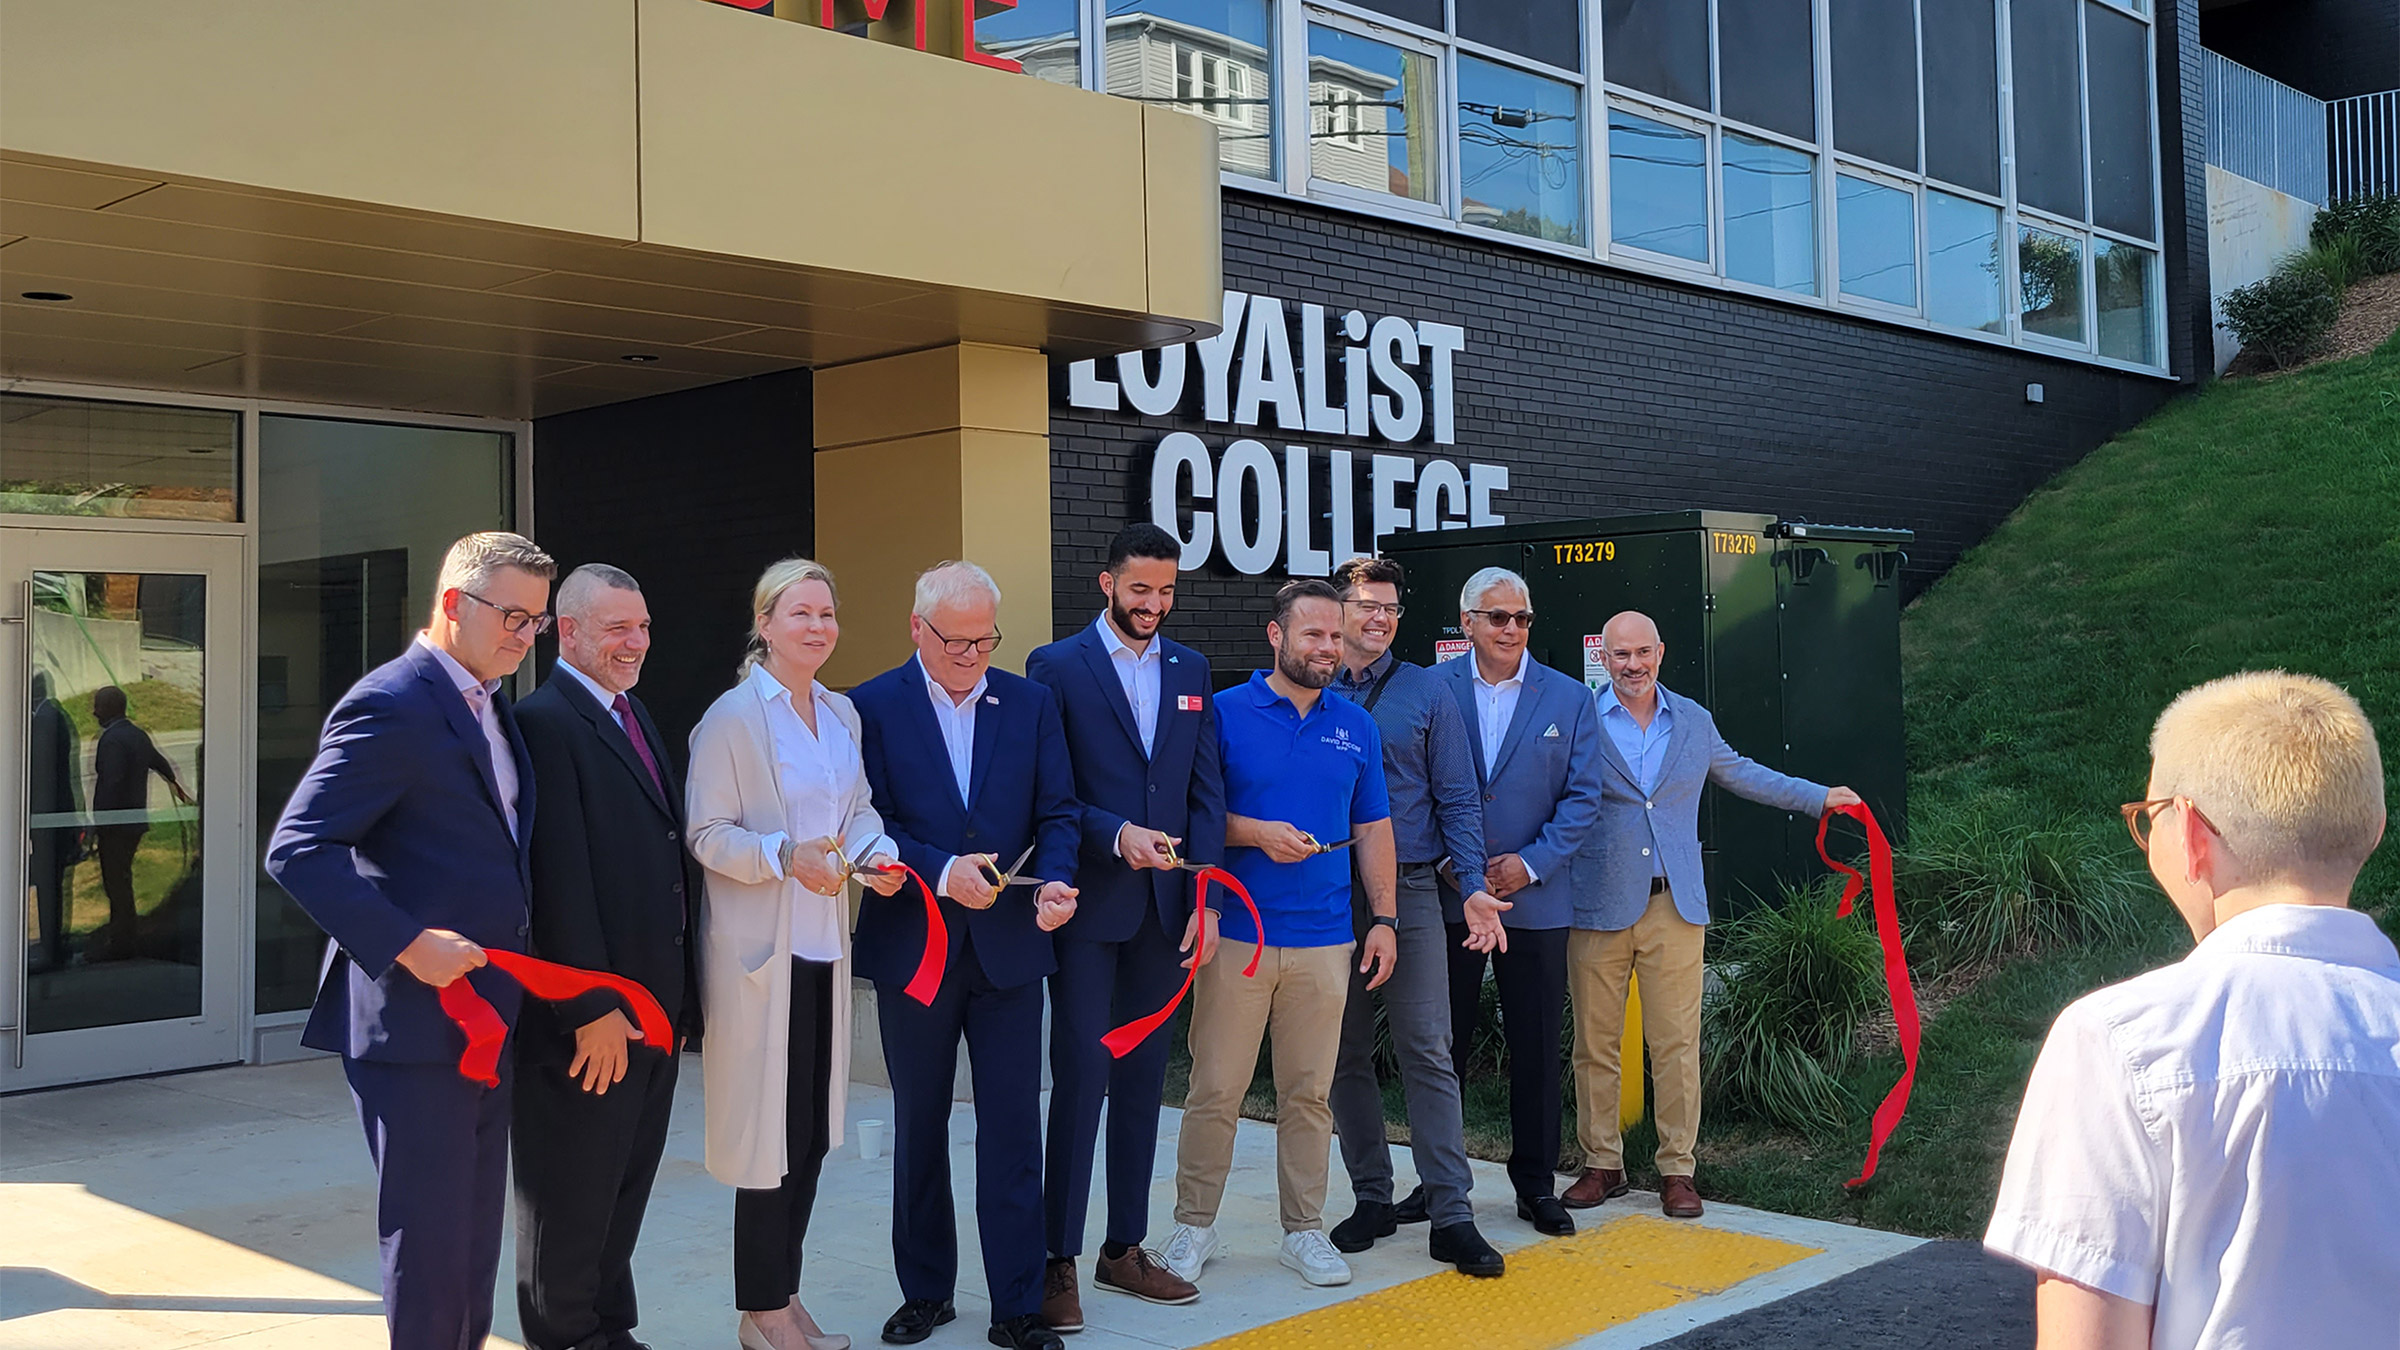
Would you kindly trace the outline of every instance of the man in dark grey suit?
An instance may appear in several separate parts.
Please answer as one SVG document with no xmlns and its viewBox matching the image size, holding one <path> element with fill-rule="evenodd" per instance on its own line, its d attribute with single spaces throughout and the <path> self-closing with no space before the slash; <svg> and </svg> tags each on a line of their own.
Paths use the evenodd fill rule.
<svg viewBox="0 0 2400 1350">
<path fill-rule="evenodd" d="M 1658 685 L 1665 648 L 1652 619 L 1629 610 L 1612 618 L 1602 632 L 1610 685 L 1598 692 L 1604 791 L 1600 819 L 1577 863 L 1577 891 L 1569 943 L 1570 983 L 1575 1009 L 1575 1072 L 1584 1170 L 1562 1199 L 1571 1208 L 1592 1207 L 1626 1191 L 1618 1115 L 1620 1059 L 1629 976 L 1638 975 L 1656 1095 L 1662 1211 L 1670 1217 L 1697 1217 L 1704 1209 L 1692 1178 L 1700 1109 L 1699 1030 L 1707 901 L 1697 829 L 1701 793 L 1708 784 L 1782 810 L 1813 815 L 1860 799 L 1847 787 L 1830 788 L 1776 772 L 1739 755 L 1722 739 L 1707 709 Z"/>
</svg>

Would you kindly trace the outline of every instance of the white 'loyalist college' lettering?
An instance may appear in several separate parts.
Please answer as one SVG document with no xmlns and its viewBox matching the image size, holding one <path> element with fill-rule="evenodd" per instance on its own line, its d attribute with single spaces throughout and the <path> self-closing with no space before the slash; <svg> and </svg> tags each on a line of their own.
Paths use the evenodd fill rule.
<svg viewBox="0 0 2400 1350">
<path fill-rule="evenodd" d="M 1355 308 L 1332 319 L 1323 305 L 1226 291 L 1221 332 L 1212 338 L 1114 357 L 1112 380 L 1097 359 L 1074 362 L 1069 367 L 1068 401 L 1075 408 L 1168 416 L 1196 398 L 1203 422 L 1255 429 L 1270 415 L 1277 431 L 1361 438 L 1403 447 L 1427 436 L 1438 446 L 1455 443 L 1454 357 L 1465 350 L 1465 330 L 1457 325 L 1387 315 L 1373 320 Z M 1334 563 L 1362 551 L 1356 520 L 1358 477 L 1352 450 L 1284 446 L 1281 460 L 1258 438 L 1236 438 L 1218 458 L 1198 435 L 1178 430 L 1159 441 L 1149 480 L 1152 518 L 1183 541 L 1182 567 L 1196 568 L 1218 555 L 1239 572 L 1256 575 L 1281 564 L 1291 575 L 1326 576 Z M 1436 458 L 1420 464 L 1409 454 L 1372 453 L 1366 470 L 1368 515 L 1365 551 L 1377 551 L 1388 534 L 1502 524 L 1492 497 L 1510 487 L 1506 466 Z"/>
</svg>

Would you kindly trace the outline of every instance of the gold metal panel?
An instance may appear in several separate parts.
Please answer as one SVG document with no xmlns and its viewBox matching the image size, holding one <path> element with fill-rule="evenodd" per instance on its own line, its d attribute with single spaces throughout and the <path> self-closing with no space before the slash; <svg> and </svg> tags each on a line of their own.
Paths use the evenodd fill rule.
<svg viewBox="0 0 2400 1350">
<path fill-rule="evenodd" d="M 917 436 L 961 427 L 1046 434 L 1048 427 L 1048 360 L 1040 351 L 975 344 L 959 344 L 819 370 L 814 380 L 813 414 L 819 450 Z"/>
<path fill-rule="evenodd" d="M 0 200 L 25 202 L 82 209 L 96 209 L 159 186 L 161 180 L 120 176 L 30 163 L 14 162 L 0 166 Z"/>
<path fill-rule="evenodd" d="M 20 326 L 12 313 L 5 322 L 9 340 L 0 344 L 0 377 L 72 379 L 92 382 L 189 387 L 183 373 L 236 354 L 223 349 L 187 348 L 152 342 L 129 341 L 47 331 L 32 325 Z"/>
<path fill-rule="evenodd" d="M 405 7 L 298 0 L 113 0 L 0 0 L 0 139 L 10 150 L 584 234 L 633 239 L 639 225 L 634 0 L 413 0 Z"/>
<path fill-rule="evenodd" d="M 1222 231 L 1216 127 L 1202 118 L 1164 108 L 1144 106 L 1143 117 L 1148 275 L 1148 311 L 1155 314 L 1221 316 L 1222 276 Z"/>
<path fill-rule="evenodd" d="M 1046 434 L 972 429 L 961 430 L 959 468 L 962 499 L 974 507 L 963 515 L 958 555 L 976 561 L 991 573 L 1003 592 L 1003 630 L 1014 635 L 995 656 L 995 664 L 1022 674 L 1025 657 L 1053 631 L 1052 536 L 1051 532 L 1049 442 Z M 821 495 L 817 504 L 821 519 L 827 505 Z"/>
<path fill-rule="evenodd" d="M 826 367 L 885 356 L 892 344 L 871 338 L 771 328 L 763 328 L 702 344 L 707 348 L 783 359 L 785 364 Z"/>
<path fill-rule="evenodd" d="M 1129 102 L 688 0 L 638 0 L 641 51 L 642 233 L 647 242 L 921 283 L 1083 303 L 1134 313 L 1148 312 L 1140 106 Z"/>
<path fill-rule="evenodd" d="M 616 269 L 632 241 L 571 235 L 360 204 L 301 198 L 231 185 L 176 182 L 106 207 L 111 214 L 155 219 L 296 240 L 327 240 L 407 253 L 478 260 L 524 268 L 577 268 L 602 272 Z M 22 160 L 13 160 L 0 174 L 11 173 Z"/>
<path fill-rule="evenodd" d="M 304 333 L 332 333 L 381 317 L 376 311 L 174 290 L 41 273 L 18 266 L 13 258 L 0 259 L 0 295 L 11 301 L 25 290 L 57 290 L 73 294 L 72 308 L 78 313 L 111 315 L 133 320 L 160 319 Z"/>
<path fill-rule="evenodd" d="M 848 688 L 903 661 L 913 650 L 907 626 L 915 576 L 932 563 L 960 556 L 962 498 L 957 432 L 815 453 L 815 554 L 835 572 L 842 594 L 842 640 L 821 676 L 829 686 Z M 906 528 L 893 528 L 893 484 L 907 483 Z M 1003 631 L 1012 620 L 1003 612 Z"/>
<path fill-rule="evenodd" d="M 344 332 L 343 337 L 434 348 L 508 355 L 525 355 L 584 364 L 606 363 L 736 378 L 789 368 L 793 362 L 747 352 L 676 344 L 646 346 L 629 340 L 411 315 L 382 317 Z M 646 362 L 623 361 L 629 353 L 657 358 Z"/>
</svg>

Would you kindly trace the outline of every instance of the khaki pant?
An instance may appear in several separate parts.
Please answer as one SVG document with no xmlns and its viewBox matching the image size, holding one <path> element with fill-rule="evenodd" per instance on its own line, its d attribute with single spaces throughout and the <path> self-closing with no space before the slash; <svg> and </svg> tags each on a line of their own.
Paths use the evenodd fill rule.
<svg viewBox="0 0 2400 1350">
<path fill-rule="evenodd" d="M 1241 976 L 1256 945 L 1227 939 L 1196 979 L 1190 1033 L 1191 1077 L 1178 1140 L 1176 1222 L 1203 1227 L 1215 1224 L 1230 1168 L 1241 1104 L 1252 1080 L 1263 1034 L 1270 1037 L 1277 1101 L 1277 1168 L 1282 1227 L 1288 1232 L 1321 1228 L 1333 1129 L 1328 1097 L 1336 1066 L 1354 948 L 1348 944 L 1316 948 L 1265 948 L 1254 979 Z"/>
<path fill-rule="evenodd" d="M 1643 1028 L 1655 1091 L 1655 1116 L 1660 1140 L 1655 1163 L 1661 1176 L 1692 1176 L 1701 1109 L 1699 1041 L 1706 927 L 1690 923 L 1677 913 L 1672 893 L 1661 889 L 1632 928 L 1616 931 L 1574 930 L 1569 937 L 1568 974 L 1575 1026 L 1573 1064 L 1579 1121 L 1578 1136 L 1587 1168 L 1623 1169 L 1623 1153 L 1619 1119 L 1621 1052 L 1630 974 L 1637 974 L 1642 994 Z"/>
</svg>

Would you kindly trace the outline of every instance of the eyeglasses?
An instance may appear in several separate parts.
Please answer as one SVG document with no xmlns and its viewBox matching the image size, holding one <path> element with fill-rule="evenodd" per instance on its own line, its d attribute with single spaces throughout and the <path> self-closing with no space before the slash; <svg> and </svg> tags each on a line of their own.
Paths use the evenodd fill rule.
<svg viewBox="0 0 2400 1350">
<path fill-rule="evenodd" d="M 1398 619 L 1404 614 L 1405 606 L 1400 603 L 1388 603 L 1363 599 L 1343 600 L 1344 605 L 1363 609 L 1370 617 L 1383 616 Z"/>
<path fill-rule="evenodd" d="M 1466 613 L 1480 616 L 1495 628 L 1519 627 L 1529 631 L 1535 619 L 1534 613 L 1530 610 L 1516 611 L 1487 609 L 1465 611 Z"/>
<path fill-rule="evenodd" d="M 952 639 L 943 634 L 926 618 L 924 626 L 943 642 L 945 651 L 952 656 L 962 656 L 972 652 L 985 655 L 991 654 L 1003 642 L 1003 635 L 997 631 L 986 637 L 967 639 Z"/>
<path fill-rule="evenodd" d="M 2183 798 L 2169 798 L 2123 803 L 2120 811 L 2135 842 L 2146 853 L 2149 847 L 2149 838 L 2154 826 L 2156 814 L 2181 800 L 2192 818 L 2209 831 L 2222 837 L 2222 832 L 2200 812 L 2196 805 Z"/>
<path fill-rule="evenodd" d="M 458 588 L 457 593 L 486 607 L 498 611 L 502 625 L 511 634 L 522 632 L 530 623 L 534 635 L 545 634 L 553 626 L 554 616 L 546 612 L 538 614 L 518 608 L 501 606 L 462 588 Z"/>
</svg>

